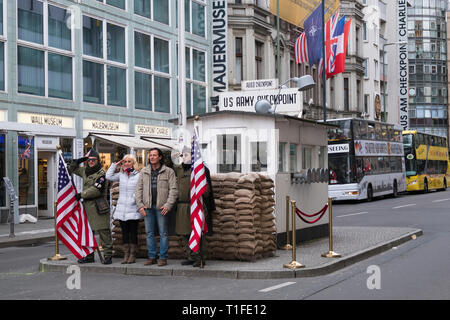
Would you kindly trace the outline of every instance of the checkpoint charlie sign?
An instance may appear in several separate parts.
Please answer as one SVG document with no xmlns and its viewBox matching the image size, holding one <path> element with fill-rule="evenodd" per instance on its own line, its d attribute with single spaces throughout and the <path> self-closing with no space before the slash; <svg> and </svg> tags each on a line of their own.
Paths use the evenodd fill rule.
<svg viewBox="0 0 450 320">
<path fill-rule="evenodd" d="M 301 92 L 299 92 L 297 88 L 288 88 L 290 89 L 272 90 L 248 91 L 234 91 L 221 93 L 219 96 L 219 110 L 221 111 L 225 110 L 236 111 L 255 112 L 254 107 L 257 101 L 264 99 L 267 100 L 274 108 L 276 105 L 276 113 L 299 113 L 302 109 L 302 97 Z"/>
</svg>

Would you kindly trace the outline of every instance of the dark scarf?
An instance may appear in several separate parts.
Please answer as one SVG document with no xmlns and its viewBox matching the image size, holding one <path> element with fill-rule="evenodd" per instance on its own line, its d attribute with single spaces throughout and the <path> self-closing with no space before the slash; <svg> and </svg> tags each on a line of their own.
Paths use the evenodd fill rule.
<svg viewBox="0 0 450 320">
<path fill-rule="evenodd" d="M 190 170 L 191 168 L 191 164 L 190 163 L 188 164 L 182 163 L 182 168 L 183 166 L 184 171 Z"/>
<path fill-rule="evenodd" d="M 102 167 L 101 162 L 100 164 L 100 160 L 94 167 L 91 167 L 87 165 L 86 170 L 85 168 L 85 172 L 86 176 L 89 176 L 99 171 Z"/>
<path fill-rule="evenodd" d="M 134 168 L 128 168 L 124 170 L 128 175 L 129 176 L 134 170 Z"/>
</svg>

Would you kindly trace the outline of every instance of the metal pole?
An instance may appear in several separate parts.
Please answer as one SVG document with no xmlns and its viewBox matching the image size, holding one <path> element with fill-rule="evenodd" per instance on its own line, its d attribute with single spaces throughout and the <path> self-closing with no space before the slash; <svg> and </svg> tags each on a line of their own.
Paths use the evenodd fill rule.
<svg viewBox="0 0 450 320">
<path fill-rule="evenodd" d="M 178 1 L 178 75 L 179 102 L 181 117 L 181 124 L 182 128 L 186 128 L 187 115 L 186 102 L 186 78 L 185 62 L 186 64 L 185 55 L 185 22 L 184 11 L 185 6 L 184 1 Z"/>
<path fill-rule="evenodd" d="M 10 201 L 10 210 L 9 214 L 10 224 L 10 232 L 9 237 L 11 238 L 15 237 L 14 228 L 14 202 L 12 201 Z"/>
<path fill-rule="evenodd" d="M 332 229 L 332 198 L 328 198 L 328 202 L 329 220 L 329 250 L 328 252 L 321 255 L 322 257 L 331 258 L 338 258 L 342 256 L 340 254 L 333 251 L 333 241 L 332 236 L 333 238 Z"/>
<path fill-rule="evenodd" d="M 286 196 L 286 245 L 282 248 L 285 250 L 291 250 L 292 248 L 291 244 L 290 246 L 289 233 L 289 223 L 290 215 L 289 217 L 290 205 L 290 196 Z"/>
<path fill-rule="evenodd" d="M 55 237 L 55 254 L 53 257 L 49 257 L 48 260 L 53 261 L 66 260 L 67 258 L 59 254 L 59 241 L 57 231 L 57 201 L 55 201 L 54 204 L 54 219 Z"/>
<path fill-rule="evenodd" d="M 322 0 L 322 29 L 323 41 L 322 50 L 323 60 L 322 67 L 323 65 L 322 78 L 322 86 L 323 86 L 322 90 L 323 110 L 323 120 L 325 124 L 327 119 L 326 102 L 326 77 L 325 66 L 326 62 L 325 43 L 325 8 L 325 0 Z"/>
<path fill-rule="evenodd" d="M 278 83 L 281 83 L 281 73 L 280 66 L 281 68 L 280 57 L 280 28 L 279 9 L 279 0 L 277 0 L 277 73 Z"/>
<path fill-rule="evenodd" d="M 289 264 L 285 264 L 284 267 L 287 268 L 292 269 L 296 269 L 305 267 L 306 266 L 296 261 L 296 228 L 295 217 L 296 201 L 292 200 L 291 202 L 292 224 L 292 243 L 293 241 L 292 248 L 292 262 Z"/>
</svg>

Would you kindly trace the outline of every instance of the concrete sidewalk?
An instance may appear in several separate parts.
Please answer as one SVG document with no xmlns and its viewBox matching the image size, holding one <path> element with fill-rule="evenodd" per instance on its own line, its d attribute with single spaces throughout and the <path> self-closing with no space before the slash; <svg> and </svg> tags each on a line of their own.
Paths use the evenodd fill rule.
<svg viewBox="0 0 450 320">
<path fill-rule="evenodd" d="M 288 278 L 318 276 L 330 273 L 399 245 L 422 235 L 422 230 L 413 228 L 381 227 L 333 227 L 334 244 L 333 251 L 342 254 L 342 258 L 324 258 L 320 255 L 329 251 L 329 238 L 322 238 L 297 245 L 296 261 L 304 265 L 304 268 L 292 270 L 282 267 L 292 261 L 292 250 L 277 250 L 274 257 L 259 259 L 253 262 L 214 260 L 207 260 L 204 269 L 181 265 L 181 260 L 168 259 L 168 266 L 163 267 L 142 265 L 146 259 L 137 259 L 135 264 L 120 264 L 121 258 L 113 258 L 113 265 L 102 265 L 99 261 L 97 254 L 95 263 L 81 265 L 76 263 L 76 259 L 72 254 L 67 254 L 67 260 L 57 261 L 48 261 L 46 256 L 40 260 L 40 271 L 45 272 L 66 272 L 68 266 L 74 264 L 79 266 L 82 272 L 116 273 L 129 275 L 215 277 L 238 279 L 261 279 Z M 9 225 L 0 224 L 0 247 L 6 247 L 54 241 L 54 220 L 41 220 L 35 224 L 27 223 L 15 225 L 15 237 L 9 238 Z M 61 243 L 62 252 L 67 252 Z"/>
</svg>

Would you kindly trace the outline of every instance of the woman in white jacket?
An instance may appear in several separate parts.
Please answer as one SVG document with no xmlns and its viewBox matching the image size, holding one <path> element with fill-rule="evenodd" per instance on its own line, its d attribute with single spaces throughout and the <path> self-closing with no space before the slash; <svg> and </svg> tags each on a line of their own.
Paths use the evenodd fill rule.
<svg viewBox="0 0 450 320">
<path fill-rule="evenodd" d="M 136 170 L 137 166 L 136 159 L 133 155 L 129 154 L 123 157 L 123 159 L 116 163 L 111 164 L 106 174 L 106 179 L 113 181 L 119 181 L 119 196 L 116 207 L 114 211 L 113 218 L 119 220 L 123 235 L 123 246 L 124 256 L 122 264 L 130 263 L 134 263 L 136 258 L 138 233 L 138 222 L 142 217 L 137 209 L 135 195 L 136 185 L 139 178 L 139 172 Z M 119 172 L 115 173 L 117 168 L 121 168 Z"/>
</svg>

